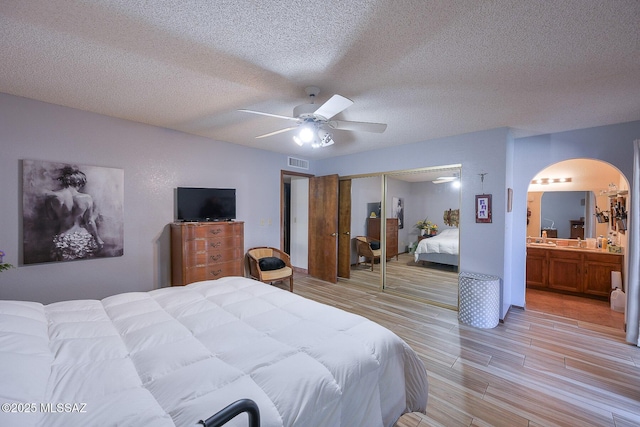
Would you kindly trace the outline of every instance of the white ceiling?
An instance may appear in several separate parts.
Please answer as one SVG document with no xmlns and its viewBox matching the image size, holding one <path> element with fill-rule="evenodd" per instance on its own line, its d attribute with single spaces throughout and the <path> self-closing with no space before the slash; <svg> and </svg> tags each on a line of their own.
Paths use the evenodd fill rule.
<svg viewBox="0 0 640 427">
<path fill-rule="evenodd" d="M 322 158 L 505 126 L 513 127 L 517 137 L 640 120 L 640 0 L 558 0 L 554 1 L 506 0 L 403 0 L 247 1 L 166 0 L 153 2 L 138 0 L 3 0 L 0 4 L 0 91 L 15 95 L 200 135 L 213 139 L 309 158 Z M 290 126 L 290 121 L 238 112 L 242 108 L 289 116 L 296 105 L 306 103 L 305 86 L 320 86 L 319 104 L 336 92 L 355 101 L 337 119 L 388 123 L 385 134 L 334 131 L 334 146 L 314 150 L 293 144 L 291 131 L 256 141 L 255 136 Z"/>
</svg>

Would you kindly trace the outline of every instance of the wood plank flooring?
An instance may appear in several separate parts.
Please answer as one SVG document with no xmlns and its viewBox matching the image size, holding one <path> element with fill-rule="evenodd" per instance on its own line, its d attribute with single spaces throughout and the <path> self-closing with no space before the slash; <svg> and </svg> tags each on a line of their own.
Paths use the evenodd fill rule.
<svg viewBox="0 0 640 427">
<path fill-rule="evenodd" d="M 380 292 L 373 286 L 369 288 L 348 283 L 330 284 L 298 273 L 295 278 L 294 292 L 308 298 L 364 316 L 392 330 L 406 341 L 424 361 L 429 377 L 429 398 L 426 414 L 406 414 L 397 422 L 396 427 L 459 426 L 640 426 L 640 348 L 627 344 L 624 339 L 624 331 L 619 327 L 605 326 L 530 309 L 512 309 L 504 322 L 492 329 L 478 329 L 459 323 L 455 311 Z"/>
<path fill-rule="evenodd" d="M 399 254 L 398 259 L 393 258 L 387 262 L 387 281 L 385 289 L 403 295 L 428 301 L 444 307 L 456 309 L 458 305 L 458 276 L 457 267 L 433 263 L 415 263 L 413 254 L 405 253 Z M 370 269 L 370 264 L 361 264 L 351 268 L 351 278 L 347 281 L 350 283 L 380 289 L 380 265 L 375 263 L 373 273 Z"/>
</svg>

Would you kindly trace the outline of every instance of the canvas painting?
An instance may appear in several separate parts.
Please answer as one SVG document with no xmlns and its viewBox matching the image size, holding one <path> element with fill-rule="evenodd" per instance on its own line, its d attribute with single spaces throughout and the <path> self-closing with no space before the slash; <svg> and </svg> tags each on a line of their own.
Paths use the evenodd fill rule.
<svg viewBox="0 0 640 427">
<path fill-rule="evenodd" d="M 392 214 L 393 218 L 397 218 L 398 220 L 398 227 L 399 229 L 403 229 L 403 199 L 401 198 L 393 197 L 392 200 L 393 205 L 392 210 Z"/>
<path fill-rule="evenodd" d="M 124 234 L 123 202 L 124 198 L 124 173 L 122 169 L 94 166 L 30 160 L 23 160 L 23 263 L 28 264 L 93 259 L 92 258 L 123 256 Z"/>
</svg>

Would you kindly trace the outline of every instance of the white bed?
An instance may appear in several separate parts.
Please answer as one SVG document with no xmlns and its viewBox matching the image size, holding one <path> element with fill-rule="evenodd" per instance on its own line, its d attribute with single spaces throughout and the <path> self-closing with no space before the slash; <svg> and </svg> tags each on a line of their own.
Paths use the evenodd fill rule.
<svg viewBox="0 0 640 427">
<path fill-rule="evenodd" d="M 46 305 L 33 302 L 0 301 L 0 401 L 3 405 L 0 420 L 1 426 L 192 426 L 236 400 L 247 398 L 257 402 L 262 426 L 335 426 L 356 427 L 392 426 L 403 413 L 426 410 L 427 375 L 423 364 L 407 344 L 387 329 L 362 317 L 306 299 L 287 291 L 248 278 L 228 277 L 215 280 L 139 293 L 126 293 L 99 300 L 68 301 Z M 228 422 L 229 426 L 247 426 L 247 416 L 241 415 Z"/>
<path fill-rule="evenodd" d="M 449 265 L 458 266 L 459 254 L 459 232 L 457 228 L 443 229 L 440 233 L 433 237 L 422 239 L 418 244 L 415 251 L 415 262 L 426 261 Z"/>
</svg>

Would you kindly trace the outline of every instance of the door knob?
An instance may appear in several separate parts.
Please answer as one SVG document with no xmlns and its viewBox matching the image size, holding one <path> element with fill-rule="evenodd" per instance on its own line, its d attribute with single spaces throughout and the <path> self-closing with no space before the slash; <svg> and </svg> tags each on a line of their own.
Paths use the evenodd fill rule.
<svg viewBox="0 0 640 427">
<path fill-rule="evenodd" d="M 343 233 L 346 235 L 350 235 L 350 233 L 351 232 L 347 231 Z"/>
<path fill-rule="evenodd" d="M 330 235 L 333 237 L 337 236 L 337 233 L 335 232 Z"/>
</svg>

